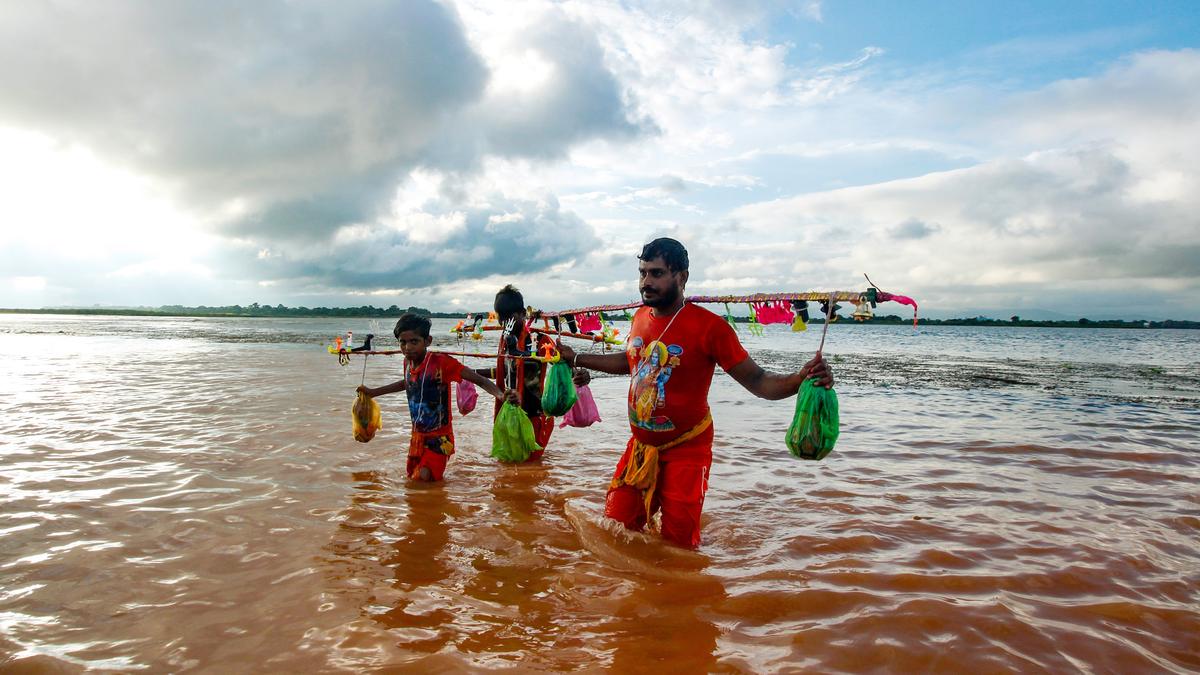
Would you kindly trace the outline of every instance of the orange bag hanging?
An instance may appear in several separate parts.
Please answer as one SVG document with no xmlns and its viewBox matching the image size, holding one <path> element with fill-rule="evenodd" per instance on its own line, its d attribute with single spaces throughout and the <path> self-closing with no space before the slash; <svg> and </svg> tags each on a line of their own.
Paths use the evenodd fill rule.
<svg viewBox="0 0 1200 675">
<path fill-rule="evenodd" d="M 364 443 L 370 441 L 381 427 L 381 410 L 379 404 L 372 398 L 360 391 L 352 407 L 353 433 L 355 440 Z"/>
</svg>

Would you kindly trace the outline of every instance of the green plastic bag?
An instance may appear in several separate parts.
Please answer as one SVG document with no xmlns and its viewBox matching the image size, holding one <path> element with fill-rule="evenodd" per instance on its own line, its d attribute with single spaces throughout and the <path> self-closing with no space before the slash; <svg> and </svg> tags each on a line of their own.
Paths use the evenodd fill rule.
<svg viewBox="0 0 1200 675">
<path fill-rule="evenodd" d="M 786 436 L 787 445 L 792 455 L 799 458 L 813 460 L 821 460 L 832 451 L 840 432 L 837 395 L 832 389 L 827 389 L 815 385 L 811 378 L 803 382 L 799 391 L 795 414 Z"/>
<path fill-rule="evenodd" d="M 525 462 L 533 452 L 543 449 L 537 444 L 532 424 L 524 410 L 510 402 L 504 402 L 495 419 L 493 429 L 493 443 L 491 456 L 503 462 Z"/>
<path fill-rule="evenodd" d="M 560 360 L 549 367 L 545 380 L 541 401 L 542 410 L 549 416 L 560 416 L 565 414 L 573 407 L 577 400 L 577 393 L 573 382 L 571 369 L 566 362 Z"/>
</svg>

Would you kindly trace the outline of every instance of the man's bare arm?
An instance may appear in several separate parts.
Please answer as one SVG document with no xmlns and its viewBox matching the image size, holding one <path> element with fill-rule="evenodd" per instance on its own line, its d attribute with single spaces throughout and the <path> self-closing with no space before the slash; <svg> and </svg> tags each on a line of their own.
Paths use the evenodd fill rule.
<svg viewBox="0 0 1200 675">
<path fill-rule="evenodd" d="M 629 373 L 629 364 L 624 352 L 618 352 L 603 354 L 594 354 L 588 353 L 578 354 L 569 345 L 559 344 L 558 347 L 561 357 L 573 366 L 618 375 Z"/>
<path fill-rule="evenodd" d="M 815 357 L 803 366 L 798 373 L 779 374 L 766 371 L 749 357 L 729 371 L 730 376 L 755 396 L 769 400 L 779 400 L 795 395 L 805 379 L 814 378 L 817 385 L 828 388 L 833 386 L 832 373 L 824 361 L 822 356 L 819 352 Z"/>
</svg>

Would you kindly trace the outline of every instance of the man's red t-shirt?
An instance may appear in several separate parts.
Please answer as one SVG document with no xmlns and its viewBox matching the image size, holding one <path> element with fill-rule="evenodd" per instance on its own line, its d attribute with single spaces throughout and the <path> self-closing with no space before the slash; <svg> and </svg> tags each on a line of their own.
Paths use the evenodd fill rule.
<svg viewBox="0 0 1200 675">
<path fill-rule="evenodd" d="M 634 316 L 625 352 L 630 366 L 631 379 L 628 397 L 628 415 L 632 434 L 638 441 L 657 446 L 669 442 L 696 426 L 710 412 L 707 397 L 716 365 L 728 371 L 748 357 L 731 326 L 721 317 L 701 307 L 687 303 L 673 316 L 655 317 L 649 307 L 641 307 Z M 691 442 L 667 451 L 674 455 L 711 452 L 711 448 L 690 448 Z"/>
</svg>

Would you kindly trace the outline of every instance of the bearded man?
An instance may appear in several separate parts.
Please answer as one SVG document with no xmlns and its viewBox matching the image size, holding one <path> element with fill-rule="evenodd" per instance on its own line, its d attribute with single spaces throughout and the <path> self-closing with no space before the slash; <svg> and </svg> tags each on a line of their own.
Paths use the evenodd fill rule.
<svg viewBox="0 0 1200 675">
<path fill-rule="evenodd" d="M 819 353 L 796 373 L 778 374 L 765 371 L 750 357 L 725 319 L 695 304 L 685 302 L 684 290 L 688 279 L 689 256 L 682 243 L 670 238 L 657 238 L 644 246 L 638 258 L 642 307 L 634 314 L 624 353 L 582 354 L 563 344 L 559 351 L 573 366 L 632 377 L 628 392 L 628 416 L 632 435 L 615 471 L 606 499 L 605 515 L 623 523 L 627 529 L 641 530 L 656 511 L 661 511 L 661 534 L 669 542 L 692 549 L 700 544 L 700 521 L 712 460 L 713 426 L 708 401 L 709 389 L 717 364 L 753 395 L 775 401 L 795 395 L 804 379 L 814 378 L 819 386 L 832 387 L 832 373 Z"/>
</svg>

